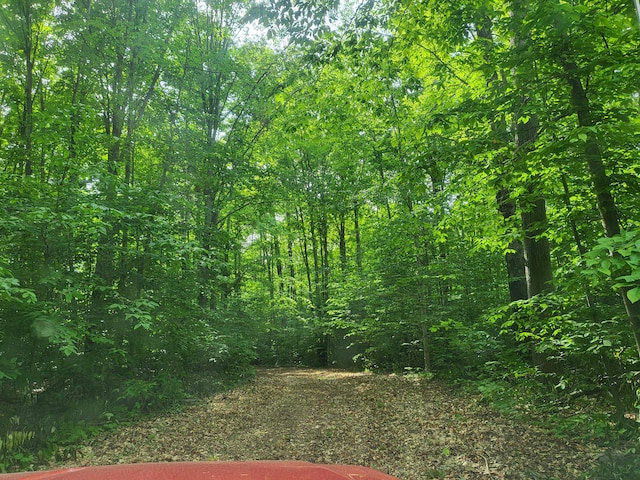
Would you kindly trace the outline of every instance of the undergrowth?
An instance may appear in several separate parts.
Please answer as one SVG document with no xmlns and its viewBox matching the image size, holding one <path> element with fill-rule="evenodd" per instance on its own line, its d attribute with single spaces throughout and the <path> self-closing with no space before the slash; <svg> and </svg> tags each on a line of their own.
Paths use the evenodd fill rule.
<svg viewBox="0 0 640 480">
<path fill-rule="evenodd" d="M 594 444 L 605 448 L 605 452 L 594 469 L 583 476 L 584 480 L 640 480 L 640 423 L 629 417 L 617 422 L 613 420 L 614 412 L 603 398 L 584 396 L 574 399 L 552 391 L 543 383 L 528 379 L 518 382 L 511 382 L 504 380 L 483 379 L 482 380 L 458 382 L 458 386 L 466 393 L 480 393 L 483 401 L 501 413 L 511 418 L 537 426 L 550 432 L 558 438 L 580 444 Z"/>
<path fill-rule="evenodd" d="M 33 397 L 29 403 L 18 405 L 4 404 L 0 414 L 0 473 L 6 473 L 38 469 L 51 463 L 77 459 L 83 445 L 93 437 L 102 432 L 116 429 L 131 422 L 166 412 L 179 412 L 185 404 L 198 402 L 200 398 L 225 390 L 245 381 L 253 376 L 253 372 L 249 370 L 230 375 L 214 374 L 192 374 L 181 381 L 176 379 L 135 380 L 124 382 L 121 388 L 115 389 L 109 397 L 80 398 L 70 399 L 61 395 L 53 399 Z"/>
</svg>

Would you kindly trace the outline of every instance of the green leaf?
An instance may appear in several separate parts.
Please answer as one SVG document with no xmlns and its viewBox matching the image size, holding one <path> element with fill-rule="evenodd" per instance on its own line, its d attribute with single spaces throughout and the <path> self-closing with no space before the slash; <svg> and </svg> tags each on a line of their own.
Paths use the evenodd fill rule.
<svg viewBox="0 0 640 480">
<path fill-rule="evenodd" d="M 622 279 L 628 283 L 632 283 L 637 281 L 640 280 L 640 270 L 634 272 L 630 275 L 625 275 L 618 278 Z"/>
<path fill-rule="evenodd" d="M 640 298 L 640 287 L 636 287 L 626 292 L 627 297 L 632 303 L 636 303 Z"/>
</svg>

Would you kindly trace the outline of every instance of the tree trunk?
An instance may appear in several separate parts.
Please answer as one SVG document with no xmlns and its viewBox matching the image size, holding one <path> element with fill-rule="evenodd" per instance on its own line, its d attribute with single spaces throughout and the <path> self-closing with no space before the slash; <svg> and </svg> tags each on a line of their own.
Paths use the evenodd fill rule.
<svg viewBox="0 0 640 480">
<path fill-rule="evenodd" d="M 525 263 L 525 274 L 528 298 L 552 289 L 553 283 L 550 248 L 548 241 L 544 234 L 548 227 L 546 213 L 546 204 L 544 199 L 538 191 L 537 182 L 535 176 L 525 184 L 527 192 L 520 200 L 520 205 L 523 236 L 523 248 Z M 539 120 L 536 112 L 527 112 L 529 84 L 514 69 L 514 82 L 519 94 L 519 101 L 515 106 L 513 114 L 515 153 L 515 163 L 526 164 L 526 156 L 538 137 Z M 513 0 L 511 4 L 511 14 L 513 21 L 513 36 L 511 40 L 511 46 L 515 56 L 531 41 L 524 27 L 524 21 L 529 4 L 523 0 Z M 533 75 L 534 69 L 529 65 L 531 69 L 528 73 Z"/>
<path fill-rule="evenodd" d="M 520 204 L 523 235 L 523 247 L 525 263 L 525 276 L 527 285 L 528 299 L 538 294 L 552 290 L 553 286 L 553 277 L 549 241 L 544 235 L 548 227 L 546 212 L 546 204 L 544 198 L 539 194 L 535 179 L 527 184 L 527 195 L 520 200 Z M 537 138 L 538 121 L 537 115 L 532 114 L 526 122 L 517 121 L 515 141 L 517 151 L 524 153 Z"/>
<path fill-rule="evenodd" d="M 508 246 L 509 252 L 505 254 L 505 261 L 507 273 L 510 301 L 526 300 L 528 296 L 525 269 L 524 248 L 521 240 L 516 238 L 510 241 Z M 498 209 L 505 221 L 508 222 L 516 216 L 517 209 L 516 202 L 512 198 L 512 190 L 507 187 L 501 187 L 496 194 L 496 200 Z M 504 142 L 509 138 L 503 113 L 490 123 L 494 144 L 497 138 Z M 493 40 L 491 18 L 485 18 L 483 24 L 479 25 L 476 31 L 479 38 L 484 38 L 489 46 Z M 502 83 L 498 84 L 498 73 L 494 70 L 491 75 L 487 75 L 486 83 L 488 88 L 496 84 L 501 94 L 507 86 Z M 491 57 L 485 54 L 484 58 L 487 64 L 491 64 Z"/>
<path fill-rule="evenodd" d="M 425 372 L 431 372 L 432 369 L 431 364 L 430 352 L 429 343 L 428 337 L 429 329 L 427 324 L 423 323 L 421 326 L 422 330 L 423 355 L 423 367 Z"/>
<path fill-rule="evenodd" d="M 569 215 L 569 223 L 579 255 L 581 259 L 581 265 L 583 262 L 583 257 L 587 251 L 583 243 L 578 230 L 578 226 L 574 218 L 571 218 L 571 212 L 572 210 L 571 197 L 565 172 L 562 172 L 561 179 L 563 187 L 563 199 Z M 586 282 L 584 285 L 586 302 L 587 306 L 592 310 L 592 314 L 596 317 L 596 312 L 594 309 L 594 303 L 589 285 Z"/>
<path fill-rule="evenodd" d="M 356 203 L 353 210 L 354 218 L 354 228 L 356 247 L 356 266 L 359 273 L 362 269 L 362 253 L 361 234 L 359 220 L 359 207 Z"/>
<path fill-rule="evenodd" d="M 34 31 L 34 14 L 31 1 L 22 1 L 20 6 L 22 42 L 22 48 L 24 56 L 25 80 L 23 91 L 23 108 L 20 120 L 19 131 L 23 147 L 22 169 L 25 176 L 31 176 L 33 172 L 32 158 L 33 152 L 33 140 L 32 136 L 33 130 L 34 82 L 35 56 L 38 49 L 38 36 Z"/>
<path fill-rule="evenodd" d="M 296 209 L 296 211 L 300 227 L 300 247 L 305 267 L 307 282 L 307 289 L 310 303 L 314 306 L 314 300 L 312 279 L 312 275 L 309 257 L 306 229 L 303 214 L 301 209 Z"/>
<path fill-rule="evenodd" d="M 510 251 L 505 254 L 505 261 L 507 269 L 507 273 L 510 297 L 510 301 L 525 300 L 528 298 L 528 294 L 525 269 L 524 248 L 522 242 L 518 239 L 514 239 L 509 243 L 508 247 Z M 516 202 L 510 198 L 511 193 L 509 189 L 503 188 L 497 192 L 496 197 L 498 208 L 504 219 L 507 221 L 516 215 Z"/>
<path fill-rule="evenodd" d="M 544 198 L 538 196 L 534 201 L 533 205 L 528 207 L 528 211 L 523 211 L 521 215 L 524 234 L 524 238 L 523 245 L 524 249 L 525 269 L 528 297 L 531 298 L 537 294 L 550 291 L 553 287 L 553 277 L 550 253 L 550 248 L 548 240 L 543 234 L 547 229 L 546 207 Z"/>
<path fill-rule="evenodd" d="M 294 260 L 294 256 L 293 243 L 291 239 L 287 239 L 287 246 L 289 274 L 289 293 L 293 298 L 296 294 L 296 288 L 295 284 L 296 272 Z"/>
<path fill-rule="evenodd" d="M 597 201 L 598 209 L 605 234 L 610 237 L 620 234 L 620 223 L 616 206 L 611 190 L 610 180 L 607 174 L 598 140 L 593 131 L 587 129 L 585 132 L 587 136 L 584 146 L 584 156 L 587 164 Z M 567 81 L 571 89 L 572 104 L 578 117 L 578 124 L 582 127 L 590 127 L 594 126 L 589 100 L 586 92 L 578 75 L 578 67 L 574 61 L 566 58 L 561 58 L 565 71 Z M 632 303 L 626 295 L 630 288 L 622 287 L 619 291 L 627 314 L 639 357 L 640 355 L 640 302 Z"/>
<path fill-rule="evenodd" d="M 322 270 L 320 256 L 321 254 L 318 246 L 317 231 L 313 214 L 311 214 L 310 225 L 310 231 L 313 261 L 314 285 L 313 306 L 314 304 L 316 316 L 319 317 L 321 308 L 321 275 L 322 277 L 321 268 Z"/>
<path fill-rule="evenodd" d="M 328 243 L 328 223 L 324 212 L 323 212 L 319 222 L 319 229 L 321 252 L 320 250 L 321 264 L 321 274 L 320 305 L 320 318 L 325 318 L 326 310 L 329 296 L 329 275 L 330 271 Z"/>
<path fill-rule="evenodd" d="M 527 286 L 527 297 L 530 298 L 553 289 L 553 275 L 549 242 L 544 235 L 548 227 L 545 200 L 539 191 L 536 175 L 532 174 L 524 186 L 527 192 L 519 198 L 523 237 L 523 248 L 525 263 L 525 275 Z M 538 137 L 539 118 L 536 112 L 532 112 L 528 110 L 530 82 L 536 80 L 530 77 L 535 74 L 534 65 L 528 64 L 528 58 L 523 53 L 527 44 L 531 42 L 526 26 L 525 17 L 530 3 L 523 0 L 511 0 L 512 33 L 511 46 L 515 62 L 518 66 L 513 69 L 513 80 L 520 100 L 514 106 L 513 116 L 515 152 L 515 162 L 528 171 L 527 154 L 532 148 Z M 532 345 L 532 362 L 543 372 L 557 371 L 559 366 L 549 360 L 548 352 L 538 352 L 535 345 Z M 521 71 L 529 66 L 526 72 Z M 538 319 L 540 323 L 545 319 Z"/>
<path fill-rule="evenodd" d="M 277 233 L 274 235 L 274 239 L 273 243 L 276 268 L 276 272 L 278 281 L 278 290 L 281 295 L 284 291 L 284 269 L 282 260 L 281 255 L 280 243 L 279 238 Z"/>
<path fill-rule="evenodd" d="M 346 238 L 345 215 L 343 211 L 340 216 L 338 227 L 339 242 L 340 260 L 341 271 L 343 274 L 346 273 L 347 267 L 347 259 Z"/>
</svg>

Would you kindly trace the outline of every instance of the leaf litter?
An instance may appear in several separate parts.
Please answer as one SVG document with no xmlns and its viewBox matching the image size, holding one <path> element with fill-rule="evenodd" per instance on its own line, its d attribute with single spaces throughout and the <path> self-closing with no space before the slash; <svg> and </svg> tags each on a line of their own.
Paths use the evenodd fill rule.
<svg viewBox="0 0 640 480">
<path fill-rule="evenodd" d="M 575 479 L 595 466 L 603 452 L 594 446 L 561 440 L 539 428 L 517 422 L 497 413 L 481 402 L 479 396 L 455 396 L 445 385 L 410 377 L 312 369 L 262 369 L 252 382 L 227 392 L 215 395 L 178 413 L 170 414 L 139 422 L 99 435 L 80 449 L 76 460 L 56 464 L 51 467 L 170 461 L 253 460 L 302 460 L 316 463 L 353 464 L 375 468 L 403 480 L 456 479 Z"/>
</svg>

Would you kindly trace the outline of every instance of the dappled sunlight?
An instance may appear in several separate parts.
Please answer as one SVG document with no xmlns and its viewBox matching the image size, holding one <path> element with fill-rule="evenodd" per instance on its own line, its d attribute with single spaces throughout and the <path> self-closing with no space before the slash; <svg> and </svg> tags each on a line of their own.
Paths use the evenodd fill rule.
<svg viewBox="0 0 640 480">
<path fill-rule="evenodd" d="M 340 370 L 324 369 L 296 368 L 292 367 L 290 368 L 266 368 L 258 369 L 257 371 L 260 375 L 269 376 L 274 376 L 297 378 L 306 378 L 314 380 L 336 380 L 363 377 L 371 375 L 371 373 L 365 372 L 357 372 Z"/>
</svg>

